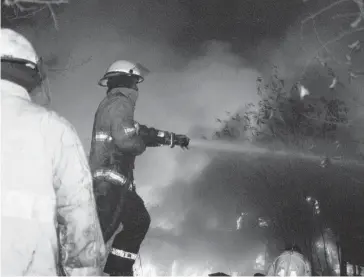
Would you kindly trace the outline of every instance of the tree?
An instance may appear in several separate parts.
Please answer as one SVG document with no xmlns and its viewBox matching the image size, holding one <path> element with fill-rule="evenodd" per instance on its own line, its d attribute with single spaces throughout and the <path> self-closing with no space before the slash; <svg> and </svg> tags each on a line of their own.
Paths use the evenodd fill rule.
<svg viewBox="0 0 364 277">
<path fill-rule="evenodd" d="M 364 7 L 363 0 L 338 0 L 320 9 L 316 12 L 301 21 L 301 31 L 302 49 L 306 51 L 304 44 L 304 31 L 307 23 L 312 21 L 312 31 L 315 35 L 318 46 L 299 75 L 293 87 L 287 88 L 284 80 L 279 74 L 278 68 L 273 66 L 271 75 L 266 83 L 262 77 L 257 78 L 257 92 L 261 99 L 257 104 L 249 103 L 240 111 L 224 122 L 222 128 L 215 133 L 215 137 L 221 139 L 248 139 L 257 143 L 271 144 L 275 147 L 292 147 L 311 151 L 324 147 L 324 152 L 337 154 L 339 149 L 350 148 L 352 153 L 356 151 L 358 145 L 363 144 L 364 142 L 355 138 L 348 139 L 347 134 L 354 128 L 361 128 L 360 119 L 350 117 L 353 112 L 353 101 L 358 108 L 358 98 L 353 91 L 357 81 L 357 94 L 361 92 L 360 82 L 364 76 L 364 58 L 360 34 L 364 34 L 364 29 L 361 25 L 364 17 Z M 345 13 L 335 13 L 329 20 L 329 24 L 336 22 L 337 18 L 356 17 L 350 24 L 342 24 L 342 30 L 326 41 L 323 41 L 316 26 L 319 16 L 345 3 L 354 5 L 348 6 L 355 12 Z M 326 77 L 319 79 L 315 77 L 318 71 L 326 71 Z M 335 46 L 338 54 L 329 48 Z M 341 44 L 348 42 L 347 48 Z M 307 89 L 307 85 L 313 87 L 313 89 Z M 340 61 L 340 57 L 344 57 L 344 61 Z M 353 96 L 347 96 L 352 92 Z M 324 83 L 330 84 L 325 87 Z"/>
<path fill-rule="evenodd" d="M 2 25 L 8 24 L 15 20 L 22 20 L 31 18 L 40 12 L 46 9 L 49 11 L 54 23 L 54 27 L 58 30 L 58 24 L 55 12 L 53 8 L 54 5 L 58 5 L 68 3 L 68 0 L 2 0 L 1 4 L 2 14 Z"/>
<path fill-rule="evenodd" d="M 359 62 L 356 64 L 362 68 L 355 68 L 353 60 L 355 54 L 362 50 L 361 45 L 363 43 L 362 38 L 360 39 L 364 32 L 364 28 L 363 24 L 364 20 L 364 4 L 363 0 L 337 0 L 325 6 L 301 21 L 301 40 L 304 41 L 304 30 L 307 23 L 312 22 L 312 29 L 320 46 L 316 50 L 314 56 L 308 61 L 303 73 L 306 73 L 309 66 L 313 61 L 315 59 L 324 67 L 326 68 L 333 79 L 330 87 L 333 88 L 340 83 L 337 75 L 336 76 L 329 64 L 330 61 L 342 66 L 346 65 L 347 69 L 349 83 L 354 79 L 364 75 L 363 63 Z M 323 41 L 316 26 L 320 16 L 332 11 L 334 13 L 326 24 L 333 24 L 341 19 L 356 18 L 349 24 L 341 24 L 341 29 L 339 33 L 335 33 L 331 38 L 326 41 Z M 335 53 L 330 48 L 341 42 L 342 41 L 348 42 L 348 51 L 344 54 L 345 60 L 345 64 L 340 61 L 340 57 L 336 57 Z M 350 12 L 343 13 L 342 8 L 345 3 Z M 348 4 L 352 4 L 349 7 Z M 333 9 L 337 8 L 336 11 Z"/>
<path fill-rule="evenodd" d="M 247 104 L 243 110 L 231 117 L 229 121 L 223 122 L 223 127 L 215 133 L 215 137 L 222 139 L 236 139 L 241 138 L 249 139 L 257 143 L 262 143 L 276 146 L 300 148 L 300 150 L 313 150 L 321 139 L 326 145 L 329 141 L 334 147 L 338 148 L 339 143 L 337 133 L 339 128 L 344 128 L 348 126 L 349 122 L 348 115 L 349 109 L 344 101 L 336 97 L 314 96 L 304 95 L 305 87 L 297 82 L 288 93 L 285 89 L 284 81 L 278 74 L 277 68 L 274 67 L 269 83 L 265 84 L 262 77 L 257 79 L 257 91 L 261 99 L 257 104 L 251 103 Z"/>
<path fill-rule="evenodd" d="M 351 136 L 351 129 L 356 128 L 362 128 L 359 120 L 353 117 L 353 109 L 363 108 L 354 94 L 362 92 L 362 87 L 361 83 L 364 76 L 364 63 L 362 46 L 364 29 L 362 25 L 364 21 L 364 9 L 363 0 L 338 0 L 326 6 L 304 19 L 301 24 L 301 38 L 304 51 L 304 31 L 308 22 L 312 21 L 312 33 L 316 38 L 318 46 L 308 60 L 302 71 L 297 73 L 297 78 L 293 86 L 287 86 L 285 80 L 280 76 L 278 67 L 273 66 L 271 74 L 265 81 L 263 77 L 257 78 L 257 93 L 261 99 L 256 103 L 250 103 L 234 114 L 226 121 L 221 121 L 222 127 L 214 134 L 214 138 L 226 140 L 248 140 L 266 147 L 281 148 L 292 148 L 302 151 L 308 151 L 323 155 L 328 154 L 342 156 L 349 153 L 355 156 L 358 146 L 364 143 Z M 316 232 L 321 228 L 312 219 L 312 210 L 299 210 L 299 214 L 295 214 L 294 210 L 298 209 L 297 202 L 304 208 L 306 196 L 304 191 L 298 189 L 292 194 L 286 195 L 286 199 L 294 199 L 294 206 L 285 201 L 280 195 L 286 187 L 299 186 L 285 174 L 279 174 L 277 170 L 271 166 L 264 166 L 254 174 L 255 186 L 251 188 L 245 188 L 249 195 L 242 200 L 253 204 L 262 216 L 268 217 L 270 221 L 267 236 L 290 237 L 294 228 L 297 236 L 301 231 Z M 354 11 L 347 13 L 341 13 L 341 9 L 328 19 L 327 25 L 338 23 L 338 19 L 355 18 L 348 24 L 342 24 L 340 31 L 325 40 L 321 37 L 317 23 L 322 19 L 322 15 L 345 3 Z M 331 204 L 317 196 L 323 208 L 320 220 L 331 221 L 335 214 L 329 215 Z M 311 252 L 312 239 L 307 235 L 303 242 Z M 325 172 L 328 175 L 345 173 L 343 168 Z M 329 158 L 324 158 L 320 166 L 326 168 L 330 163 Z M 320 78 L 315 78 L 317 71 L 325 72 L 327 76 Z M 272 189 L 272 183 L 280 183 L 284 185 Z M 347 174 L 348 180 L 357 181 L 353 177 Z M 307 226 L 307 230 L 300 230 L 300 226 Z M 290 162 L 287 170 L 292 170 Z M 360 88 L 355 92 L 355 86 Z M 321 175 L 318 169 L 316 174 Z M 360 184 L 364 182 L 357 180 Z M 353 102 L 359 105 L 354 106 Z"/>
</svg>

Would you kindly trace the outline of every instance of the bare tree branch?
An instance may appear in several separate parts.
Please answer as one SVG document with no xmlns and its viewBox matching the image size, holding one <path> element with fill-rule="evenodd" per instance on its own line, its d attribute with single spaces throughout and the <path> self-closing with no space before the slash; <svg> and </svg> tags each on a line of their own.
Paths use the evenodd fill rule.
<svg viewBox="0 0 364 277">
<path fill-rule="evenodd" d="M 354 33 L 363 31 L 362 27 L 358 28 L 359 24 L 364 17 L 364 0 L 339 0 L 332 3 L 321 9 L 315 13 L 307 17 L 301 21 L 301 38 L 302 44 L 304 40 L 303 35 L 304 24 L 311 20 L 313 25 L 313 30 L 316 36 L 316 38 L 320 46 L 317 50 L 313 57 L 309 60 L 304 68 L 302 74 L 302 78 L 306 72 L 308 67 L 311 63 L 313 59 L 318 59 L 321 64 L 329 70 L 328 63 L 319 57 L 320 52 L 324 50 L 330 55 L 330 59 L 342 66 L 342 62 L 336 59 L 335 55 L 329 51 L 329 45 L 339 41 L 345 37 Z M 357 12 L 342 14 L 337 15 L 331 18 L 350 17 L 357 17 L 356 20 L 351 23 L 348 30 L 343 31 L 343 32 L 334 38 L 326 42 L 322 41 L 318 33 L 317 29 L 315 25 L 315 21 L 316 17 L 329 10 L 339 5 L 349 1 L 355 3 L 358 8 Z M 353 73 L 352 66 L 352 61 L 351 56 L 354 51 L 350 51 L 350 53 L 345 55 L 346 59 L 345 63 L 349 66 L 348 71 L 349 84 L 353 78 L 357 77 L 355 73 Z M 338 80 L 337 77 L 333 77 L 332 85 L 338 84 Z M 304 47 L 303 44 L 302 49 L 306 52 L 310 54 Z"/>
<path fill-rule="evenodd" d="M 14 5 L 22 12 L 26 12 L 35 11 L 39 8 L 33 7 L 35 6 L 31 7 L 24 7 L 23 4 L 22 4 L 19 2 L 15 2 Z"/>
<path fill-rule="evenodd" d="M 353 0 L 353 2 L 357 4 L 359 9 L 359 13 L 357 19 L 353 22 L 351 23 L 351 27 L 354 28 L 356 28 L 364 18 L 364 4 L 363 0 Z"/>
<path fill-rule="evenodd" d="M 48 8 L 51 14 L 51 16 L 53 20 L 55 28 L 56 30 L 60 29 L 58 27 L 58 22 L 53 9 L 50 3 L 47 3 L 46 5 Z"/>
<path fill-rule="evenodd" d="M 346 2 L 351 1 L 349 0 L 339 0 L 323 8 L 317 12 L 309 16 L 300 22 L 303 24 L 304 24 L 310 20 L 314 19 L 315 18 L 319 15 L 329 10 L 334 7 L 343 3 Z"/>
<path fill-rule="evenodd" d="M 39 12 L 46 8 L 48 8 L 50 12 L 55 27 L 58 31 L 58 22 L 52 5 L 56 5 L 65 4 L 69 2 L 68 0 L 4 0 L 3 4 L 6 6 L 13 7 L 14 13 L 14 17 L 7 17 L 8 20 L 10 20 L 30 18 Z M 18 11 L 26 14 L 19 14 Z"/>
<path fill-rule="evenodd" d="M 358 32 L 362 32 L 364 31 L 364 27 L 360 27 L 360 28 L 348 30 L 343 32 L 336 37 L 326 42 L 317 49 L 314 54 L 314 57 L 309 60 L 306 64 L 302 73 L 303 76 L 306 73 L 307 69 L 312 62 L 319 53 L 328 46 L 339 41 L 345 37 L 353 34 Z"/>
<path fill-rule="evenodd" d="M 92 56 L 91 56 L 86 59 L 83 60 L 79 63 L 75 65 L 69 64 L 66 67 L 62 68 L 56 68 L 50 67 L 47 71 L 60 73 L 63 72 L 68 72 L 80 67 L 86 64 L 92 60 Z"/>
<path fill-rule="evenodd" d="M 332 19 L 344 18 L 355 17 L 353 16 L 358 16 L 358 12 L 354 12 L 350 13 L 339 14 L 332 16 Z"/>
<path fill-rule="evenodd" d="M 332 55 L 333 59 L 337 64 L 341 65 L 342 63 L 335 58 L 335 56 L 333 56 L 333 54 L 330 49 L 326 46 L 325 47 L 325 43 L 321 40 L 321 38 L 317 30 L 315 22 L 315 19 L 313 19 L 313 23 L 312 21 L 314 31 L 315 33 L 316 38 L 325 51 L 329 54 Z"/>
<path fill-rule="evenodd" d="M 63 4 L 68 3 L 68 0 L 5 0 L 4 3 L 5 5 L 10 6 L 11 6 L 18 3 L 23 3 L 40 4 Z"/>
<path fill-rule="evenodd" d="M 7 16 L 8 21 L 9 20 L 20 19 L 30 18 L 34 16 L 39 12 L 45 9 L 46 7 L 47 6 L 43 6 L 39 8 L 32 11 L 26 11 L 28 12 L 23 15 L 20 15 L 18 12 L 18 10 L 22 11 L 23 7 L 17 4 L 13 6 L 14 13 L 15 15 L 11 17 L 9 16 Z"/>
</svg>

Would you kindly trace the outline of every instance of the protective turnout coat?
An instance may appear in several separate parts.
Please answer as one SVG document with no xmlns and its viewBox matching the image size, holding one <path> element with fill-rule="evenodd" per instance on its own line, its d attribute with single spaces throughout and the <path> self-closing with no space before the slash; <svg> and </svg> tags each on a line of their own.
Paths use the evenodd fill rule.
<svg viewBox="0 0 364 277">
<path fill-rule="evenodd" d="M 75 130 L 67 121 L 56 114 L 41 107 L 31 102 L 28 93 L 21 87 L 2 79 L 1 84 L 1 144 L 1 253 L 1 276 L 28 275 L 38 276 L 59 274 L 61 264 L 65 275 L 101 275 L 100 266 L 105 250 L 96 210 L 94 197 L 92 191 L 92 179 L 84 151 Z"/>
<path fill-rule="evenodd" d="M 120 196 L 129 184 L 133 182 L 134 177 L 133 174 L 135 157 L 145 152 L 146 146 L 142 138 L 136 134 L 136 129 L 134 125 L 134 120 L 135 100 L 127 95 L 133 95 L 133 90 L 125 88 L 115 88 L 110 91 L 100 104 L 95 115 L 92 137 L 90 156 L 90 165 L 93 176 L 98 176 L 98 173 L 105 175 L 109 181 L 95 188 L 95 193 L 98 200 L 99 210 L 99 215 L 103 226 L 107 225 L 110 221 L 107 219 L 110 215 L 114 218 L 120 216 L 120 212 L 114 211 L 115 207 L 122 208 Z M 109 253 L 115 236 L 124 228 L 118 219 L 115 223 L 120 225 L 111 227 L 112 235 L 106 235 L 106 252 Z M 106 226 L 104 233 L 109 233 Z M 105 258 L 103 264 L 107 263 Z M 112 211 L 108 211 L 111 207 Z"/>
<path fill-rule="evenodd" d="M 293 251 L 284 251 L 280 256 L 276 258 L 270 266 L 268 270 L 267 276 L 312 276 L 310 263 L 303 255 L 297 252 Z"/>
<path fill-rule="evenodd" d="M 100 104 L 95 115 L 90 156 L 90 161 L 91 171 L 94 172 L 101 168 L 109 169 L 123 176 L 132 180 L 134 167 L 135 157 L 145 152 L 146 146 L 141 136 L 136 135 L 136 131 L 134 119 L 135 101 L 126 95 L 132 95 L 133 90 L 125 88 L 113 88 Z"/>
</svg>

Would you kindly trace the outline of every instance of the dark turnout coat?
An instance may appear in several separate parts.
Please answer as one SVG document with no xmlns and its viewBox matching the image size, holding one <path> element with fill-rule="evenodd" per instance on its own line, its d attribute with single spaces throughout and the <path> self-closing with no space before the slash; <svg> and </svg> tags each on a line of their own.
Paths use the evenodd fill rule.
<svg viewBox="0 0 364 277">
<path fill-rule="evenodd" d="M 133 175 L 135 158 L 146 150 L 146 146 L 141 136 L 138 135 L 134 120 L 135 101 L 127 95 L 133 95 L 133 90 L 123 88 L 114 88 L 108 92 L 107 96 L 103 99 L 98 108 L 95 115 L 92 137 L 91 151 L 89 156 L 91 170 L 94 178 L 94 190 L 96 197 L 100 221 L 108 254 L 112 249 L 115 236 L 120 236 L 123 232 L 127 234 L 128 222 L 134 218 L 138 218 L 138 214 L 134 214 L 128 215 L 128 207 L 131 205 L 128 200 L 131 196 L 129 189 L 135 179 Z M 147 213 L 143 203 L 142 204 L 143 211 Z M 137 250 L 142 242 L 138 242 Z M 124 248 L 121 244 L 118 249 Z M 137 234 L 137 230 L 133 231 Z"/>
<path fill-rule="evenodd" d="M 130 90 L 125 88 L 115 88 L 110 91 L 100 104 L 95 115 L 90 156 L 90 163 L 91 171 L 94 172 L 100 168 L 104 168 L 112 170 L 128 178 L 133 179 L 133 173 L 135 157 L 141 154 L 145 151 L 146 147 L 142 138 L 136 134 L 136 130 L 134 124 L 134 119 L 135 103 L 122 92 Z"/>
</svg>

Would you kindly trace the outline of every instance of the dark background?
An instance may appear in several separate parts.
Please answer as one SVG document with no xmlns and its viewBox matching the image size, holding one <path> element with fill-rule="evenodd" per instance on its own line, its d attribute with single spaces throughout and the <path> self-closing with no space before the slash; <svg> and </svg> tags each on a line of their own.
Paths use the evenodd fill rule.
<svg viewBox="0 0 364 277">
<path fill-rule="evenodd" d="M 209 135 L 221 127 L 214 118 L 228 117 L 226 111 L 235 112 L 247 103 L 258 101 L 255 82 L 258 75 L 266 76 L 273 64 L 277 65 L 288 87 L 301 76 L 302 70 L 319 45 L 311 25 L 307 24 L 301 38 L 300 21 L 308 15 L 331 1 L 257 0 L 148 1 L 144 0 L 79 0 L 66 5 L 54 5 L 55 22 L 47 8 L 31 15 L 27 11 L 15 14 L 12 7 L 2 8 L 2 24 L 17 29 L 31 40 L 48 65 L 50 86 L 53 98 L 51 107 L 74 124 L 88 152 L 94 111 L 105 94 L 96 84 L 109 64 L 116 59 L 137 60 L 152 70 L 142 86 L 136 115 L 138 121 L 160 128 L 182 133 Z M 361 169 L 354 167 L 333 167 L 327 170 L 319 167 L 317 161 L 302 161 L 294 158 L 258 157 L 245 154 L 223 154 L 196 148 L 184 153 L 177 149 L 153 149 L 137 160 L 136 175 L 138 190 L 147 203 L 153 219 L 152 227 L 141 251 L 142 267 L 145 274 L 155 269 L 157 273 L 166 275 L 224 271 L 230 273 L 253 274 L 256 257 L 268 250 L 271 258 L 283 248 L 285 242 L 297 241 L 301 243 L 308 237 L 316 235 L 311 212 L 303 198 L 312 194 L 321 201 L 322 223 L 336 230 L 343 227 L 348 234 L 363 234 L 363 227 L 356 223 L 362 222 L 364 208 L 362 198 L 364 177 Z M 314 94 L 325 94 L 330 81 L 325 71 L 314 71 L 319 67 L 315 64 L 308 68 L 306 84 Z M 327 39 L 349 21 L 331 21 L 332 16 L 337 10 L 319 17 L 317 24 L 319 32 Z M 354 105 L 353 97 L 363 100 L 360 90 L 364 86 L 361 80 L 341 91 L 340 97 L 344 98 L 356 119 L 363 118 Z M 254 225 L 260 215 L 281 220 L 273 231 L 265 231 Z M 243 210 L 252 214 L 243 231 L 236 231 L 236 220 Z M 333 51 L 340 57 L 345 52 L 347 41 L 335 45 Z M 362 137 L 362 129 L 352 128 L 344 134 L 351 138 Z M 341 7 L 342 11 L 350 10 L 350 5 Z M 269 250 L 264 246 L 269 238 Z"/>
</svg>

